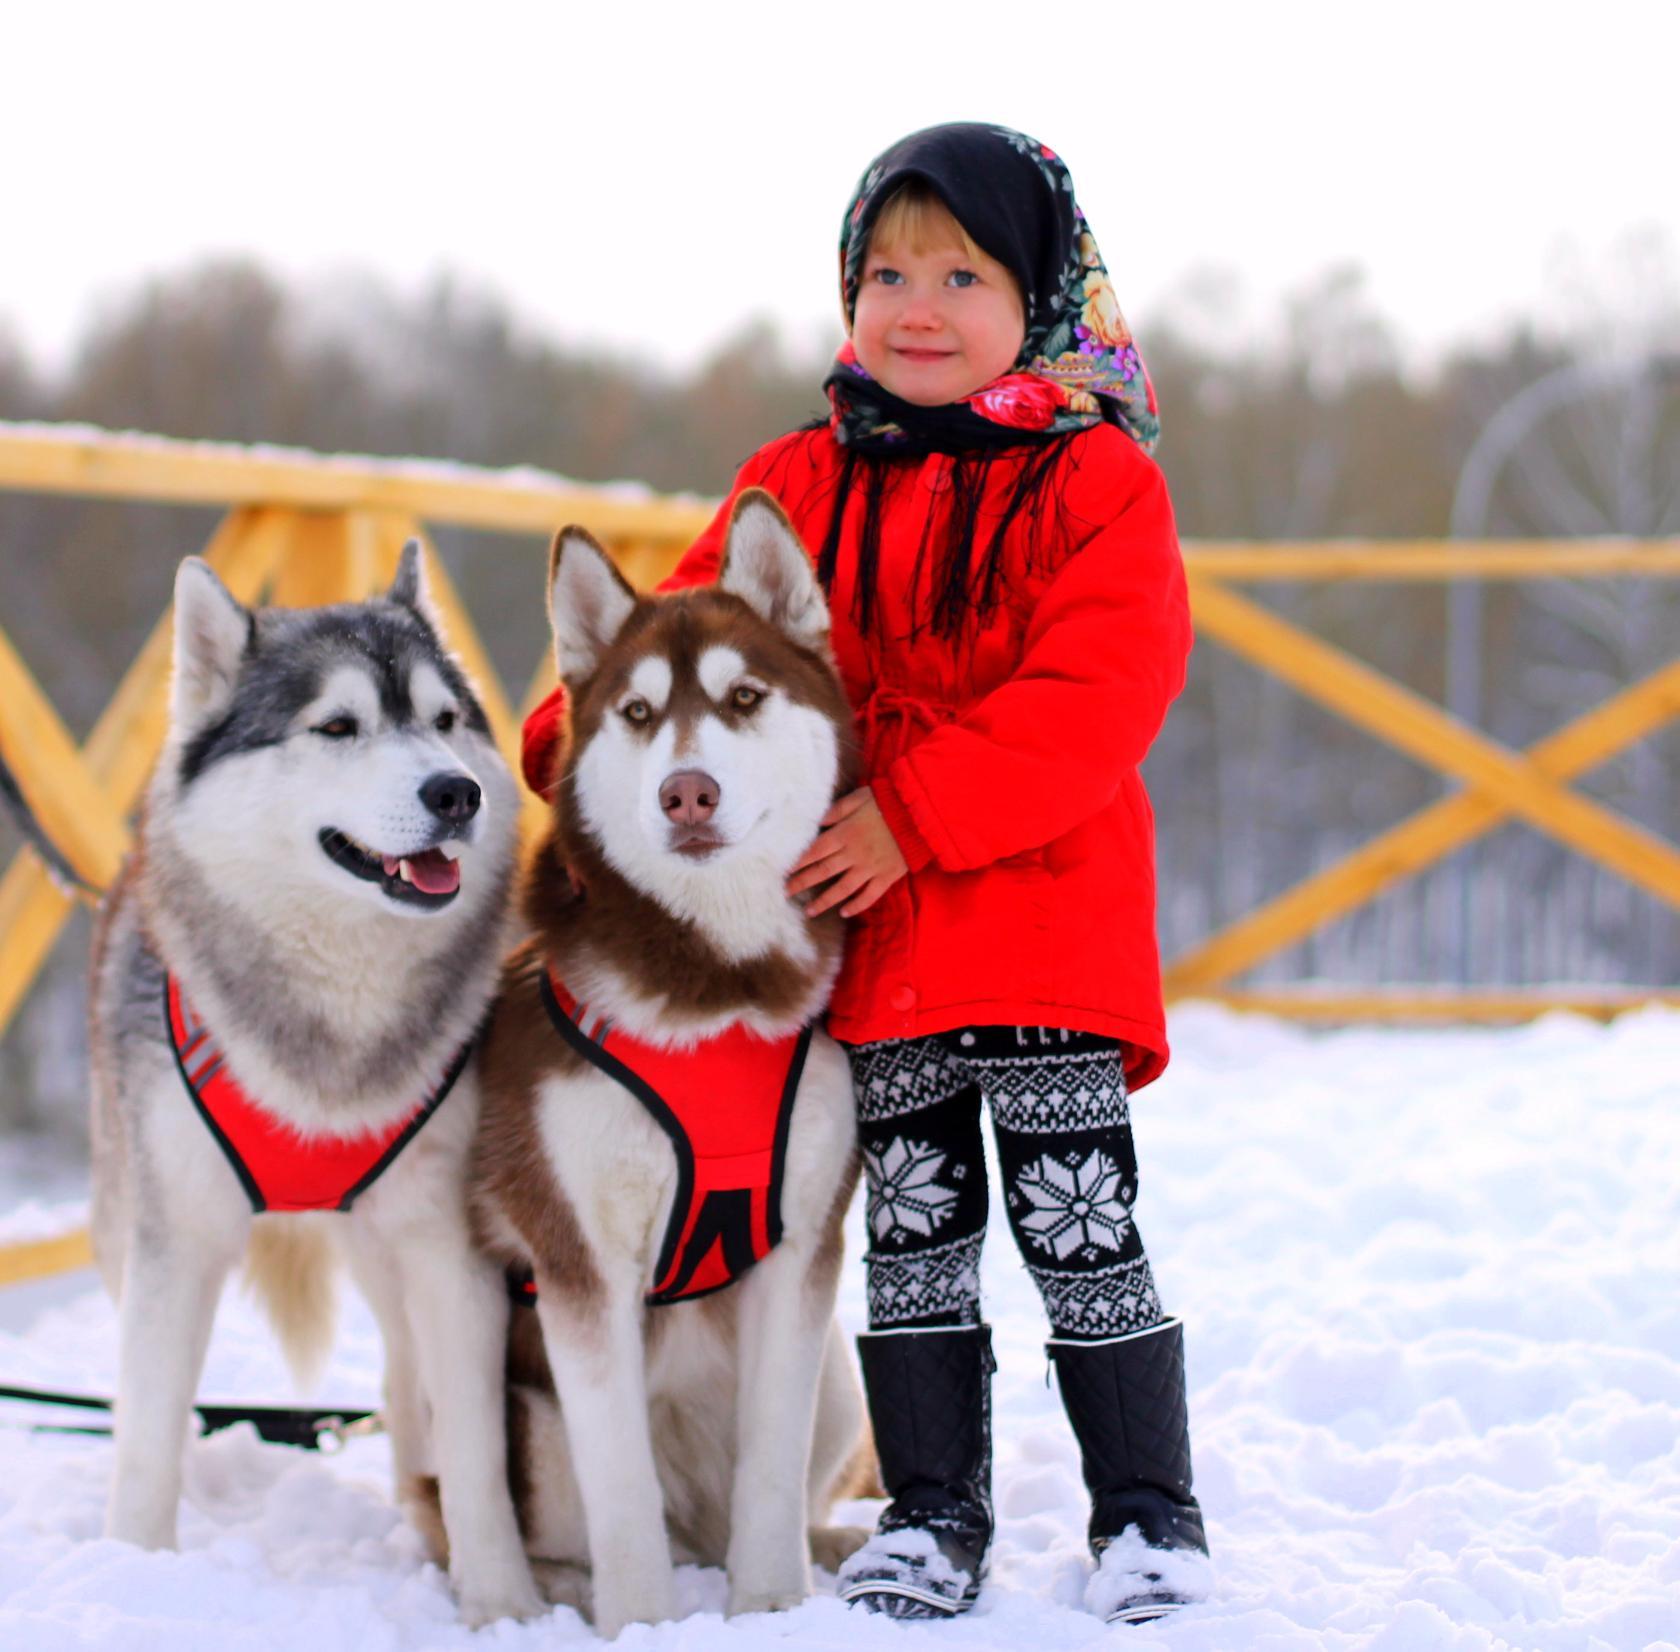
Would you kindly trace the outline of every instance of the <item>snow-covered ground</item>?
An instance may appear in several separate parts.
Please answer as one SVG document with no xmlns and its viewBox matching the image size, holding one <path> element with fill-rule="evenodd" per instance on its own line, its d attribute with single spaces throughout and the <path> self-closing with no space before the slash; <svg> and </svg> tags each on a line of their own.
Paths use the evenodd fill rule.
<svg viewBox="0 0 1680 1652">
<path fill-rule="evenodd" d="M 1038 1307 L 997 1209 L 984 1280 L 996 1333 L 999 1537 L 992 1580 L 968 1619 L 906 1627 L 850 1611 L 822 1592 L 794 1613 L 724 1622 L 722 1576 L 689 1568 L 681 1578 L 685 1620 L 625 1632 L 624 1647 L 731 1652 L 781 1645 L 861 1649 L 1156 1647 L 1212 1652 L 1360 1649 L 1364 1652 L 1680 1652 L 1680 1015 L 1650 1010 L 1606 1028 L 1559 1016 L 1519 1030 L 1319 1033 L 1193 1006 L 1174 1017 L 1175 1065 L 1134 1108 L 1143 1182 L 1138 1214 L 1167 1303 L 1187 1321 L 1196 1474 L 1218 1567 L 1215 1599 L 1166 1625 L 1110 1629 L 1080 1611 L 1085 1510 L 1074 1448 L 1047 1380 Z M 387 1652 L 486 1645 L 515 1652 L 592 1640 L 574 1612 L 470 1635 L 455 1623 L 447 1589 L 388 1500 L 384 1442 L 361 1440 L 333 1459 L 258 1444 L 243 1430 L 191 1449 L 180 1554 L 151 1555 L 98 1539 L 109 1442 L 0 1432 L 0 1648 L 20 1652 L 116 1647 L 159 1652 Z M 0 1291 L 0 1381 L 110 1392 L 114 1316 L 85 1274 L 26 1300 Z M 281 1400 L 287 1384 L 267 1334 L 244 1299 L 230 1293 L 211 1349 L 204 1398 Z M 348 1405 L 376 1399 L 378 1352 L 367 1314 L 353 1304 L 322 1395 Z M 0 1228 L 31 1199 L 30 1236 L 65 1185 L 33 1158 L 0 1142 Z M 841 1311 L 852 1328 L 862 1325 L 861 1227 L 855 1216 Z"/>
</svg>

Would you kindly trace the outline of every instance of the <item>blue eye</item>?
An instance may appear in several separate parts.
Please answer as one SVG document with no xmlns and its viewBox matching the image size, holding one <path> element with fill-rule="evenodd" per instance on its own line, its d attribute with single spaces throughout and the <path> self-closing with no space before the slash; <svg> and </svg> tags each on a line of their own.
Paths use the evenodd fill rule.
<svg viewBox="0 0 1680 1652">
<path fill-rule="evenodd" d="M 888 285 L 902 284 L 903 278 L 899 271 L 889 268 L 881 268 L 873 272 L 874 279 L 881 284 Z"/>
<path fill-rule="evenodd" d="M 952 272 L 948 279 L 950 283 L 959 287 L 967 287 L 978 283 L 979 278 L 974 272 L 960 269 Z"/>
</svg>

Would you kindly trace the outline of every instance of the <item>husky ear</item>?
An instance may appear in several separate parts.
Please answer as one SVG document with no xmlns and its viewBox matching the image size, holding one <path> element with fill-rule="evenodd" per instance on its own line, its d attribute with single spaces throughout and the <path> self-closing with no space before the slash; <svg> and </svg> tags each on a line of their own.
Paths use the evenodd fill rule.
<svg viewBox="0 0 1680 1652">
<path fill-rule="evenodd" d="M 436 612 L 431 601 L 426 575 L 421 540 L 411 537 L 404 546 L 393 581 L 386 593 L 387 599 L 407 607 L 436 628 Z"/>
<path fill-rule="evenodd" d="M 638 598 L 599 543 L 583 527 L 572 525 L 558 532 L 551 551 L 549 579 L 549 605 L 558 673 L 563 682 L 576 682 L 589 676 L 636 606 Z"/>
<path fill-rule="evenodd" d="M 189 557 L 180 564 L 175 581 L 172 704 L 173 720 L 178 727 L 196 726 L 223 709 L 232 698 L 241 663 L 253 637 L 254 616 L 233 597 L 209 565 L 199 558 Z"/>
<path fill-rule="evenodd" d="M 756 488 L 743 491 L 734 509 L 727 532 L 722 570 L 717 581 L 718 587 L 745 600 L 759 614 L 806 647 L 822 647 L 830 628 L 828 608 L 805 548 L 780 505 L 768 492 Z"/>
</svg>

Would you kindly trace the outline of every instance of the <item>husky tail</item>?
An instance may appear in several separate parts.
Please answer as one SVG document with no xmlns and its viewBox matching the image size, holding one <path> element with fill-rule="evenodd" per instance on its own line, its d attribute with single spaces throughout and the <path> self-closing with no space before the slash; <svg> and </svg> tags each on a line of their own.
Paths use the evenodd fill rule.
<svg viewBox="0 0 1680 1652">
<path fill-rule="evenodd" d="M 279 1221 L 256 1219 L 249 1238 L 245 1274 L 247 1287 L 260 1301 L 278 1337 L 298 1391 L 306 1394 L 312 1391 L 323 1370 L 336 1330 L 338 1254 L 334 1240 L 323 1223 L 290 1215 Z"/>
</svg>

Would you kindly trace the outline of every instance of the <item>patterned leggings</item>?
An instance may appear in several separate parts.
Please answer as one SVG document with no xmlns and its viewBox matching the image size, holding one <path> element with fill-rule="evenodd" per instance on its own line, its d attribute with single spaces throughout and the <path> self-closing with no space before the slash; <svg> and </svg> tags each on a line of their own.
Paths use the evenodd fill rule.
<svg viewBox="0 0 1680 1652">
<path fill-rule="evenodd" d="M 1057 1336 L 1093 1340 L 1147 1328 L 1165 1317 L 1131 1212 L 1137 1192 L 1137 1174 L 1120 1045 L 1099 1035 L 1045 1028 L 975 1027 L 913 1039 L 849 1046 L 867 1178 L 868 1306 L 870 1329 L 979 1323 L 979 1264 L 989 1204 L 979 1118 L 981 1098 L 989 1102 L 1011 1229 Z"/>
</svg>

